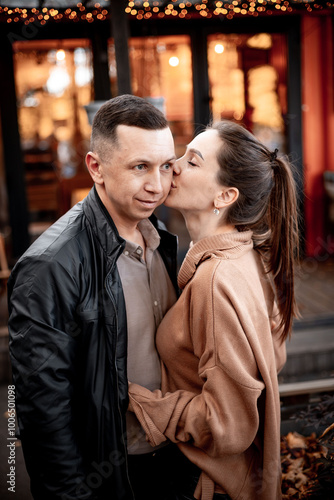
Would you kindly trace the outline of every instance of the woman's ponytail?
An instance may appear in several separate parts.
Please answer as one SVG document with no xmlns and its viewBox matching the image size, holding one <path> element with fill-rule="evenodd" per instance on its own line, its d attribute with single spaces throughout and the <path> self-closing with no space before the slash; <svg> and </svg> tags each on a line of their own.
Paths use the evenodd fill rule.
<svg viewBox="0 0 334 500">
<path fill-rule="evenodd" d="M 299 257 L 298 209 L 297 206 L 296 187 L 290 163 L 284 158 L 277 158 L 277 151 L 270 156 L 270 164 L 273 171 L 274 183 L 269 200 L 268 211 L 268 224 L 270 231 L 269 256 L 269 271 L 273 274 L 277 297 L 278 306 L 281 316 L 281 320 L 279 327 L 282 332 L 281 336 L 284 341 L 291 333 L 293 318 L 298 315 L 298 309 L 296 303 L 294 291 L 294 271 L 295 263 Z"/>
<path fill-rule="evenodd" d="M 222 120 L 212 126 L 218 133 L 222 143 L 217 155 L 219 167 L 218 182 L 223 186 L 238 188 L 239 192 L 238 200 L 232 204 L 226 214 L 226 222 L 234 226 L 240 231 L 252 229 L 255 248 L 261 253 L 267 269 L 273 276 L 280 316 L 279 328 L 282 340 L 286 339 L 291 331 L 293 319 L 298 313 L 294 292 L 294 271 L 295 263 L 299 256 L 298 213 L 297 209 L 296 186 L 292 171 L 293 166 L 289 162 L 287 157 L 277 157 L 278 150 L 272 152 L 252 134 L 243 127 L 227 120 Z"/>
</svg>

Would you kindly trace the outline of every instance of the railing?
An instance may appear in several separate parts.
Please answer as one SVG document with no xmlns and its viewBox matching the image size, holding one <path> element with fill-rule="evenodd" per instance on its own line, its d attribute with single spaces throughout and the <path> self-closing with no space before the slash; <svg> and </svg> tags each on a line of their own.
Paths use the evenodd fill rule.
<svg viewBox="0 0 334 500">
<path fill-rule="evenodd" d="M 332 378 L 328 378 L 316 380 L 305 381 L 279 384 L 279 388 L 280 396 L 282 397 L 297 396 L 301 395 L 318 393 L 329 392 L 334 391 L 334 377 Z"/>
</svg>

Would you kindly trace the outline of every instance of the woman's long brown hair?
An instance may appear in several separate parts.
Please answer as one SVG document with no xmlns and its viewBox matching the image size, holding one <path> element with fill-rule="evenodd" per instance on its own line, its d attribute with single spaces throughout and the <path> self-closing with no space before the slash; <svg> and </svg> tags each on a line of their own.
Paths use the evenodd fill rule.
<svg viewBox="0 0 334 500">
<path fill-rule="evenodd" d="M 209 127 L 217 130 L 222 143 L 217 158 L 220 166 L 219 181 L 223 186 L 239 188 L 239 198 L 230 208 L 227 214 L 227 222 L 234 225 L 240 232 L 250 228 L 253 232 L 254 246 L 262 255 L 268 271 L 273 277 L 275 287 L 277 303 L 281 318 L 277 328 L 281 333 L 282 342 L 291 334 L 293 320 L 298 314 L 294 291 L 294 269 L 299 253 L 298 214 L 295 182 L 292 171 L 292 166 L 286 156 L 277 156 L 277 149 L 273 153 L 253 135 L 243 127 L 231 121 L 224 120 Z"/>
</svg>

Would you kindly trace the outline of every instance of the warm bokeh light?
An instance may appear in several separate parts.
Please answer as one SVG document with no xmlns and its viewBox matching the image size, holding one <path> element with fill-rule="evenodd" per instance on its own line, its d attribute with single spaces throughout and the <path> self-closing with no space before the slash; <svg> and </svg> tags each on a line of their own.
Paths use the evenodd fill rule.
<svg viewBox="0 0 334 500">
<path fill-rule="evenodd" d="M 276 90 L 277 86 L 277 72 L 271 65 L 262 65 L 248 71 L 248 86 L 249 102 L 253 109 L 253 112 L 252 116 L 253 122 L 273 129 L 282 130 L 283 126 L 283 122 L 278 95 Z"/>
<path fill-rule="evenodd" d="M 92 58 L 89 40 L 81 39 L 64 39 L 59 50 L 59 40 L 32 40 L 28 42 L 15 42 L 13 45 L 15 65 L 15 78 L 19 104 L 18 109 L 20 128 L 20 133 L 23 149 L 37 144 L 39 140 L 44 140 L 70 141 L 70 143 L 80 137 L 84 139 L 89 138 L 90 130 L 84 105 L 90 103 L 92 92 Z M 65 59 L 59 60 L 57 56 L 62 57 L 61 53 L 66 54 Z M 63 163 L 60 161 L 60 169 Z"/>
<path fill-rule="evenodd" d="M 209 76 L 212 100 L 211 105 L 212 116 L 214 120 L 219 120 L 224 117 L 229 118 L 234 117 L 233 112 L 239 117 L 242 117 L 245 111 L 245 100 L 244 75 L 239 66 L 239 60 L 237 48 L 237 41 L 235 41 L 233 35 L 224 37 L 218 35 L 210 35 L 208 39 L 208 50 Z M 220 56 L 224 51 L 224 57 Z"/>
<path fill-rule="evenodd" d="M 224 51 L 224 45 L 223 45 L 219 43 L 215 45 L 215 49 L 214 49 L 217 54 L 222 54 Z"/>
<path fill-rule="evenodd" d="M 247 46 L 254 48 L 263 49 L 270 49 L 272 46 L 272 39 L 270 34 L 264 33 L 259 33 L 249 38 L 247 42 Z"/>
<path fill-rule="evenodd" d="M 292 14 L 298 9 L 305 8 L 308 13 L 334 8 L 334 0 L 321 2 L 316 2 L 312 0 L 260 0 L 256 1 L 234 0 L 229 0 L 225 3 L 221 1 L 211 1 L 205 0 L 179 3 L 174 0 L 169 3 L 165 2 L 136 0 L 127 2 L 124 9 L 127 15 L 135 17 L 137 20 L 148 19 L 154 15 L 161 19 L 165 17 L 176 17 L 187 20 L 199 15 L 207 19 L 218 16 L 231 21 L 235 16 L 246 15 L 257 17 L 259 15 L 270 15 L 278 10 L 280 14 Z M 52 7 L 41 7 L 42 2 L 34 0 L 28 2 L 39 4 L 39 8 L 25 9 L 18 7 L 12 9 L 7 6 L 0 6 L 0 13 L 5 15 L 7 23 L 22 21 L 25 25 L 38 21 L 43 25 L 51 21 L 57 22 L 63 19 L 75 22 L 81 21 L 91 23 L 95 21 L 105 21 L 110 14 L 108 9 L 110 2 L 106 1 L 104 7 L 97 3 L 93 6 L 91 2 L 79 3 L 75 6 L 75 2 L 68 2 L 72 6 L 66 9 L 63 13 Z M 8 2 L 15 4 L 15 0 L 8 0 Z M 21 3 L 17 0 L 17 4 Z"/>
<path fill-rule="evenodd" d="M 179 65 L 179 61 L 178 57 L 174 56 L 172 56 L 171 58 L 170 56 L 169 62 L 170 66 L 175 67 L 177 67 Z"/>
<path fill-rule="evenodd" d="M 61 49 L 57 51 L 56 56 L 57 61 L 64 61 L 66 57 L 65 51 L 62 49 Z"/>
<path fill-rule="evenodd" d="M 46 83 L 46 88 L 49 94 L 57 96 L 62 96 L 64 92 L 70 84 L 71 80 L 67 70 L 62 67 L 56 66 L 50 70 L 50 75 Z"/>
<path fill-rule="evenodd" d="M 183 156 L 186 145 L 193 139 L 194 109 L 192 71 L 191 38 L 185 35 L 170 35 L 155 37 L 134 37 L 129 40 L 129 48 L 132 88 L 134 94 L 148 99 L 163 111 L 170 125 L 174 138 L 177 156 Z M 110 43 L 109 50 L 109 66 L 116 66 L 114 46 Z M 177 57 L 179 64 L 175 67 L 171 67 L 169 60 L 173 57 Z M 111 87 L 115 89 L 115 76 L 111 76 Z"/>
</svg>

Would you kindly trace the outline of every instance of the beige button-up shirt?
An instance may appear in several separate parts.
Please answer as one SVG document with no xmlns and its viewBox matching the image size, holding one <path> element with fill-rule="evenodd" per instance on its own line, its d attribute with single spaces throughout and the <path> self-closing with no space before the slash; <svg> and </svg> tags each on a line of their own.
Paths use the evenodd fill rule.
<svg viewBox="0 0 334 500">
<path fill-rule="evenodd" d="M 161 382 L 161 375 L 160 362 L 155 343 L 155 335 L 157 328 L 166 312 L 176 302 L 176 293 L 162 259 L 157 249 L 160 243 L 160 237 L 157 231 L 147 218 L 138 224 L 138 228 L 141 232 L 146 244 L 146 262 L 143 258 L 143 249 L 136 243 L 126 240 L 125 248 L 117 263 L 118 270 L 121 278 L 124 293 L 127 315 L 128 339 L 128 378 L 131 382 L 135 382 L 151 390 L 160 388 Z M 143 429 L 132 411 L 127 413 L 127 428 L 128 450 L 129 454 L 140 454 L 153 451 L 152 446 L 147 443 Z"/>
</svg>

